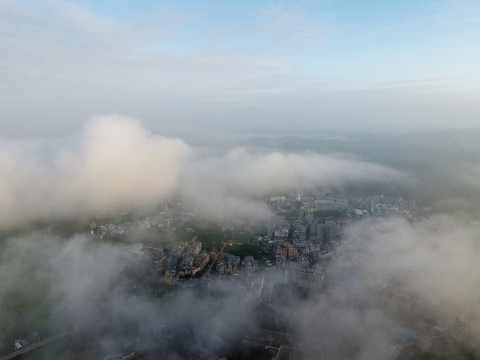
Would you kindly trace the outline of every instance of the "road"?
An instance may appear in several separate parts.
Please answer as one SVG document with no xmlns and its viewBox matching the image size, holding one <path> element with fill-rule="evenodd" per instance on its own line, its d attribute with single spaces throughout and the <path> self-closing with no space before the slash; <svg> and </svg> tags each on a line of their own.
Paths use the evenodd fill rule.
<svg viewBox="0 0 480 360">
<path fill-rule="evenodd" d="M 69 332 L 62 332 L 62 333 L 55 335 L 43 340 L 33 344 L 24 347 L 9 354 L 0 357 L 0 360 L 8 360 L 27 353 L 31 351 L 56 341 L 67 336 Z"/>
</svg>

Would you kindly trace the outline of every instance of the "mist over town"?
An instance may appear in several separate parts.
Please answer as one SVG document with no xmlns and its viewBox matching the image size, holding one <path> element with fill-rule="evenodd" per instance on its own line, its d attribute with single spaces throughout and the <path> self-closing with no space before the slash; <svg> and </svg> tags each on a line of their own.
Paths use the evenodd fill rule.
<svg viewBox="0 0 480 360">
<path fill-rule="evenodd" d="M 237 3 L 143 0 L 135 3 L 102 1 L 6 1 L 0 1 L 0 334 L 0 359 L 95 359 L 103 360 L 152 359 L 329 359 L 480 359 L 480 139 L 479 4 L 475 1 L 428 0 L 421 5 L 415 2 L 267 1 Z"/>
</svg>

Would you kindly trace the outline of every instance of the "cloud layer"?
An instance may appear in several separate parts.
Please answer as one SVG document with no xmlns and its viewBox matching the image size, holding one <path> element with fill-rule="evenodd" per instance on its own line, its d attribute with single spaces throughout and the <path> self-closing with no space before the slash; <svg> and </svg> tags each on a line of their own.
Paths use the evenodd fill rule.
<svg viewBox="0 0 480 360">
<path fill-rule="evenodd" d="M 33 233 L 23 237 L 12 238 L 1 244 L 0 267 L 0 315 L 5 333 L 22 334 L 32 330 L 27 324 L 43 324 L 49 327 L 36 330 L 56 332 L 68 327 L 75 339 L 83 342 L 86 352 L 96 356 L 131 348 L 131 339 L 136 339 L 135 349 L 153 357 L 183 358 L 195 355 L 204 358 L 227 353 L 250 327 L 265 326 L 268 312 L 274 311 L 274 319 L 287 325 L 288 331 L 303 337 L 302 359 L 353 358 L 357 359 L 392 358 L 392 347 L 395 342 L 389 331 L 398 327 L 411 329 L 419 340 L 432 339 L 436 327 L 445 329 L 457 339 L 454 349 L 461 352 L 479 340 L 480 278 L 477 269 L 480 255 L 478 228 L 462 225 L 449 218 L 437 218 L 427 223 L 411 224 L 401 219 L 362 221 L 348 228 L 343 241 L 348 245 L 334 258 L 325 274 L 329 286 L 320 293 L 311 293 L 307 298 L 296 298 L 293 293 L 286 293 L 283 299 L 273 296 L 270 304 L 262 311 L 259 298 L 246 296 L 247 291 L 234 279 L 212 283 L 208 291 L 190 289 L 186 286 L 164 294 L 152 293 L 164 290 L 147 260 L 139 261 L 121 247 L 78 236 L 63 240 L 46 233 Z M 265 277 L 265 286 L 276 286 L 271 270 L 268 274 L 256 273 L 257 278 Z M 421 354 L 434 357 L 427 346 Z M 456 328 L 459 319 L 465 323 L 462 330 Z M 0 336 L 0 343 L 7 343 L 10 339 Z"/>
<path fill-rule="evenodd" d="M 145 354 L 154 354 L 150 357 L 185 358 L 183 343 L 186 335 L 194 350 L 210 356 L 227 347 L 232 338 L 245 329 L 253 303 L 240 299 L 240 289 L 227 293 L 205 294 L 200 298 L 198 292 L 187 289 L 161 294 L 164 289 L 151 263 L 139 261 L 120 246 L 100 242 L 78 235 L 68 239 L 61 239 L 46 233 L 31 233 L 24 237 L 11 238 L 8 242 L 1 244 L 0 267 L 0 319 L 2 323 L 0 347 L 3 354 L 13 341 L 9 336 L 30 336 L 32 331 L 38 331 L 43 337 L 66 330 L 78 341 L 82 342 L 84 356 L 96 358 L 132 348 L 132 342 L 135 338 L 135 349 Z M 48 349 L 56 359 L 72 358 Z M 230 306 L 235 302 L 236 312 L 231 313 Z"/>
<path fill-rule="evenodd" d="M 0 209 L 1 225 L 5 226 L 22 220 L 48 218 L 55 216 L 71 216 L 77 214 L 115 211 L 124 208 L 154 206 L 172 192 L 176 187 L 182 159 L 189 155 L 190 149 L 182 140 L 152 134 L 141 126 L 140 121 L 127 117 L 111 115 L 91 119 L 78 139 L 72 138 L 72 144 L 68 144 L 54 150 L 52 155 L 41 156 L 37 149 L 26 146 L 12 146 L 6 143 L 0 150 L 1 175 L 0 180 L 0 198 L 4 206 Z"/>
<path fill-rule="evenodd" d="M 381 358 L 392 358 L 392 350 L 396 343 L 390 333 L 393 328 L 409 328 L 421 342 L 438 336 L 434 327 L 446 329 L 456 340 L 456 352 L 478 342 L 480 335 L 480 301 L 478 263 L 480 252 L 478 227 L 465 225 L 447 217 L 440 217 L 424 223 L 411 224 L 402 219 L 363 221 L 349 227 L 344 236 L 345 246 L 335 259 L 326 276 L 330 284 L 327 291 L 302 304 L 298 313 L 293 317 L 291 325 L 305 336 L 321 339 L 322 351 L 333 356 L 347 356 L 358 359 Z M 428 347 L 418 353 L 436 358 Z M 465 326 L 459 331 L 459 319 Z"/>
<path fill-rule="evenodd" d="M 3 142 L 0 146 L 0 198 L 3 205 L 0 211 L 0 227 L 7 227 L 31 220 L 39 220 L 62 216 L 87 215 L 157 206 L 162 200 L 176 193 L 192 201 L 203 215 L 217 217 L 219 209 L 227 214 L 257 218 L 269 215 L 268 209 L 251 198 L 287 191 L 299 191 L 317 186 L 342 186 L 347 183 L 390 182 L 406 178 L 395 170 L 344 156 L 323 155 L 312 153 L 253 152 L 243 148 L 236 148 L 225 153 L 202 155 L 201 149 L 191 147 L 178 138 L 164 137 L 150 132 L 144 128 L 139 120 L 114 114 L 94 117 L 77 136 L 66 139 L 48 147 L 40 144 Z"/>
</svg>

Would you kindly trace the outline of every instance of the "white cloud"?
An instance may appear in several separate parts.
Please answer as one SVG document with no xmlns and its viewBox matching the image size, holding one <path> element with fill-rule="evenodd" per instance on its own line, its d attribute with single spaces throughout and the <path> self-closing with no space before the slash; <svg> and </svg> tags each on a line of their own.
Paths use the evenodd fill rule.
<svg viewBox="0 0 480 360">
<path fill-rule="evenodd" d="M 263 195 L 270 193 L 289 191 L 295 189 L 310 188 L 316 186 L 341 186 L 350 181 L 355 182 L 369 182 L 376 181 L 389 182 L 406 180 L 405 175 L 395 170 L 367 162 L 363 162 L 345 155 L 326 155 L 315 153 L 282 153 L 278 152 L 266 153 L 253 153 L 243 148 L 235 148 L 223 156 L 197 160 L 192 168 L 198 179 L 202 179 L 214 174 L 212 181 L 216 188 L 229 193 Z"/>
<path fill-rule="evenodd" d="M 346 155 L 324 155 L 316 153 L 281 153 L 277 152 L 267 153 L 254 153 L 244 148 L 236 148 L 224 154 L 193 159 L 187 162 L 182 172 L 181 191 L 186 198 L 192 201 L 197 209 L 215 219 L 222 215 L 225 221 L 245 219 L 262 221 L 272 216 L 266 205 L 256 199 L 264 196 L 291 191 L 299 191 L 320 186 L 327 187 L 342 187 L 349 183 L 368 183 L 397 184 L 410 181 L 404 174 L 393 169 L 347 157 Z"/>
<path fill-rule="evenodd" d="M 143 127 L 139 120 L 114 114 L 94 117 L 77 137 L 66 139 L 47 149 L 38 144 L 5 142 L 0 147 L 0 199 L 3 205 L 0 211 L 0 227 L 10 226 L 30 220 L 45 219 L 53 217 L 95 213 L 155 206 L 163 199 L 178 191 L 192 201 L 204 216 L 217 217 L 220 208 L 229 218 L 233 216 L 262 219 L 271 215 L 266 207 L 252 198 L 282 192 L 318 186 L 341 186 L 349 182 L 388 182 L 405 180 L 404 175 L 392 169 L 342 156 L 331 156 L 312 153 L 299 154 L 265 153 L 252 153 L 242 148 L 237 148 L 220 155 L 199 156 L 200 151 L 193 149 L 180 139 L 165 137 L 151 133 Z M 197 158 L 192 156 L 197 151 Z"/>
<path fill-rule="evenodd" d="M 1 210 L 1 225 L 6 226 L 29 219 L 47 218 L 51 216 L 71 216 L 77 213 L 109 211 L 116 209 L 156 205 L 176 188 L 181 162 L 190 152 L 189 148 L 182 140 L 155 135 L 144 129 L 139 121 L 125 116 L 110 115 L 94 118 L 88 123 L 77 144 L 69 144 L 66 148 L 58 149 L 53 155 L 53 159 L 40 158 L 39 154 L 26 147 L 15 148 L 8 144 L 3 146 L 0 153 L 1 170 L 0 197 L 4 205 Z"/>
</svg>

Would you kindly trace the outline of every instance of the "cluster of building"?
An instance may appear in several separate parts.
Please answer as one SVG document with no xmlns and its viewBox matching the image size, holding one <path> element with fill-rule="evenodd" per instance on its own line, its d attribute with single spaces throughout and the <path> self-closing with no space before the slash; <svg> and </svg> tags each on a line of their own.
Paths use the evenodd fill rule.
<svg viewBox="0 0 480 360">
<path fill-rule="evenodd" d="M 149 230 L 153 230 L 166 229 L 170 228 L 172 220 L 170 219 L 163 219 L 163 217 L 159 216 L 157 217 L 153 217 L 136 221 L 128 221 L 124 223 L 116 224 L 114 223 L 98 225 L 94 221 L 90 225 L 90 234 L 99 238 L 102 239 L 107 236 L 113 237 L 117 237 L 129 235 L 134 234 L 141 231 Z"/>
<path fill-rule="evenodd" d="M 222 253 L 217 261 L 216 266 L 216 271 L 220 274 L 229 274 L 238 273 L 238 271 L 240 263 L 240 257 L 226 253 Z"/>
<path fill-rule="evenodd" d="M 205 252 L 202 252 L 202 243 L 194 240 L 191 244 L 187 244 L 183 249 L 183 252 L 180 253 L 181 258 L 177 267 L 179 277 L 193 276 L 203 270 L 206 266 L 210 259 L 209 254 Z M 159 261 L 157 261 L 157 266 L 159 265 Z M 169 274 L 172 274 L 171 269 Z M 164 270 L 168 271 L 167 269 Z"/>
<path fill-rule="evenodd" d="M 286 241 L 275 243 L 274 251 L 275 259 L 277 268 L 284 270 L 292 270 L 309 268 L 311 264 L 308 258 L 304 255 L 298 251 L 297 247 Z"/>
<path fill-rule="evenodd" d="M 340 196 L 327 192 L 315 191 L 311 191 L 307 193 L 292 193 L 287 196 L 273 196 L 269 198 L 269 203 L 277 215 L 282 215 L 293 214 L 298 215 L 298 219 L 305 220 L 310 223 L 315 221 L 319 215 L 323 215 L 329 212 L 335 217 L 335 213 L 344 215 L 351 219 L 373 216 L 383 217 L 390 216 L 400 216 L 411 218 L 417 213 L 417 209 L 415 200 L 398 197 L 389 197 L 382 195 L 364 197 Z"/>
<path fill-rule="evenodd" d="M 347 266 L 350 256 L 353 263 L 358 260 L 359 253 L 341 237 L 345 226 L 366 217 L 380 217 L 401 216 L 412 219 L 416 211 L 416 203 L 411 200 L 381 196 L 361 198 L 327 196 L 323 194 L 292 194 L 285 196 L 270 197 L 269 203 L 276 216 L 276 223 L 269 224 L 266 233 L 260 234 L 256 240 L 264 260 L 261 265 L 253 256 L 242 257 L 225 252 L 206 253 L 201 242 L 194 240 L 188 243 L 172 243 L 159 248 L 132 245 L 128 250 L 140 256 L 153 258 L 159 272 L 168 280 L 190 278 L 205 269 L 210 262 L 214 274 L 182 282 L 183 286 L 201 287 L 226 291 L 243 288 L 245 295 L 255 297 L 270 305 L 274 294 L 275 284 L 293 284 L 302 289 L 319 292 L 331 286 L 342 286 L 358 291 L 372 285 L 363 283 L 363 277 Z M 460 330 L 468 326 L 466 320 L 450 321 L 452 327 L 432 323 L 425 327 L 425 322 L 413 323 L 411 327 L 401 327 L 385 329 L 391 354 L 394 359 L 414 358 L 416 353 L 423 354 L 427 353 L 445 356 L 457 353 L 460 339 L 466 339 Z M 416 314 L 423 319 L 428 318 L 428 305 L 413 296 L 403 292 L 399 284 L 384 284 L 380 287 L 370 289 L 377 294 L 378 304 L 388 311 L 393 309 L 401 314 Z M 172 221 L 168 222 L 158 219 L 148 219 L 136 224 L 121 224 L 106 230 L 113 233 L 127 229 L 153 229 L 172 226 Z M 278 345 L 268 344 L 279 357 L 286 352 L 291 355 L 299 350 L 284 345 L 296 339 L 285 340 L 282 333 L 269 333 L 262 330 L 262 336 L 278 340 Z M 341 253 L 346 261 L 345 268 L 329 268 L 327 260 Z M 92 227 L 92 234 L 104 233 L 103 227 Z M 363 299 L 360 295 L 353 306 L 362 306 Z M 247 341 L 254 341 L 256 336 L 246 337 Z M 430 319 L 439 319 L 436 313 Z M 305 344 L 309 339 L 299 339 Z"/>
<path fill-rule="evenodd" d="M 254 257 L 250 255 L 245 257 L 241 260 L 242 257 L 226 253 L 222 253 L 216 263 L 215 269 L 218 274 L 232 274 L 237 275 L 240 273 L 251 273 L 256 272 L 260 270 L 260 266 L 258 262 Z"/>
<path fill-rule="evenodd" d="M 369 203 L 370 207 L 369 212 L 374 216 L 382 217 L 389 216 L 402 216 L 407 218 L 411 218 L 414 216 L 416 209 L 416 202 L 413 200 L 404 199 L 404 198 L 387 197 L 383 195 L 379 195 L 367 199 Z"/>
<path fill-rule="evenodd" d="M 260 266 L 257 260 L 255 260 L 253 256 L 249 255 L 244 258 L 241 264 L 241 270 L 244 272 L 249 273 L 256 272 L 260 270 Z"/>
<path fill-rule="evenodd" d="M 318 261 L 327 259 L 333 256 L 337 241 L 341 236 L 344 226 L 348 223 L 348 219 L 339 218 L 323 223 L 308 223 L 297 220 L 292 222 L 285 221 L 281 223 L 276 227 L 271 236 L 260 237 L 259 242 L 264 250 L 265 254 L 272 254 L 274 262 L 278 269 L 288 270 L 305 269 L 309 268 Z"/>
<path fill-rule="evenodd" d="M 255 241 L 259 246 L 264 261 L 259 262 L 251 255 L 243 257 L 218 250 L 208 253 L 195 235 L 194 228 L 188 228 L 192 233 L 192 240 L 188 242 L 176 241 L 159 246 L 137 243 L 125 246 L 125 250 L 141 259 L 150 259 L 163 279 L 187 287 L 197 287 L 228 292 L 241 289 L 242 296 L 254 298 L 265 304 L 278 320 L 288 316 L 273 304 L 275 286 L 293 284 L 303 291 L 312 291 L 318 293 L 332 286 L 343 286 L 354 290 L 371 289 L 379 306 L 402 317 L 418 316 L 422 321 L 412 323 L 410 327 L 400 326 L 385 330 L 392 358 L 397 360 L 415 358 L 416 354 L 433 354 L 445 358 L 459 352 L 458 345 L 468 340 L 468 348 L 475 348 L 480 338 L 468 338 L 463 331 L 470 326 L 472 321 L 468 316 L 456 316 L 444 319 L 441 325 L 433 321 L 443 317 L 428 312 L 431 306 L 422 299 L 403 291 L 401 284 L 389 283 L 374 287 L 360 279 L 368 278 L 349 267 L 349 258 L 352 263 L 358 262 L 359 252 L 348 242 L 342 239 L 345 226 L 366 217 L 379 217 L 400 216 L 411 218 L 416 212 L 416 201 L 382 196 L 358 198 L 311 192 L 307 194 L 294 193 L 284 196 L 271 196 L 268 202 L 276 216 L 276 221 L 266 227 L 266 232 L 258 235 Z M 144 231 L 156 231 L 184 226 L 195 221 L 195 214 L 172 208 L 153 216 L 145 216 L 141 220 L 124 222 L 119 224 L 90 225 L 90 235 L 101 239 L 110 236 L 122 236 Z M 318 339 L 252 327 L 242 339 L 246 345 L 260 345 L 272 351 L 277 359 L 302 357 L 302 351 L 320 352 Z M 342 253 L 345 264 L 343 268 L 329 268 L 329 259 Z M 15 348 L 19 349 L 29 344 L 24 340 L 20 339 L 15 342 Z M 209 276 L 194 277 L 207 269 Z M 446 317 L 458 312 L 445 309 Z M 363 299 L 359 296 L 357 300 L 360 307 Z M 210 268 L 215 273 L 210 275 Z"/>
<path fill-rule="evenodd" d="M 175 243 L 169 243 L 162 247 L 153 247 L 138 243 L 126 246 L 125 249 L 141 258 L 147 257 L 154 262 L 159 273 L 164 275 L 166 279 L 181 277 L 193 276 L 204 269 L 210 260 L 210 256 L 207 252 L 202 250 L 202 242 L 197 241 L 195 238 L 191 242 Z"/>
<path fill-rule="evenodd" d="M 148 214 L 142 215 L 137 213 L 136 217 L 141 217 L 141 219 L 135 220 L 131 220 L 118 223 L 114 221 L 115 216 L 111 215 L 104 215 L 99 217 L 98 221 L 90 223 L 90 235 L 102 239 L 106 237 L 122 237 L 138 233 L 144 231 L 158 231 L 176 228 L 190 223 L 195 217 L 195 213 L 180 210 L 176 208 L 168 208 L 155 215 Z M 113 216 L 114 220 L 108 220 L 105 224 L 105 219 L 111 219 Z M 123 214 L 123 216 L 128 217 L 128 214 Z"/>
</svg>

